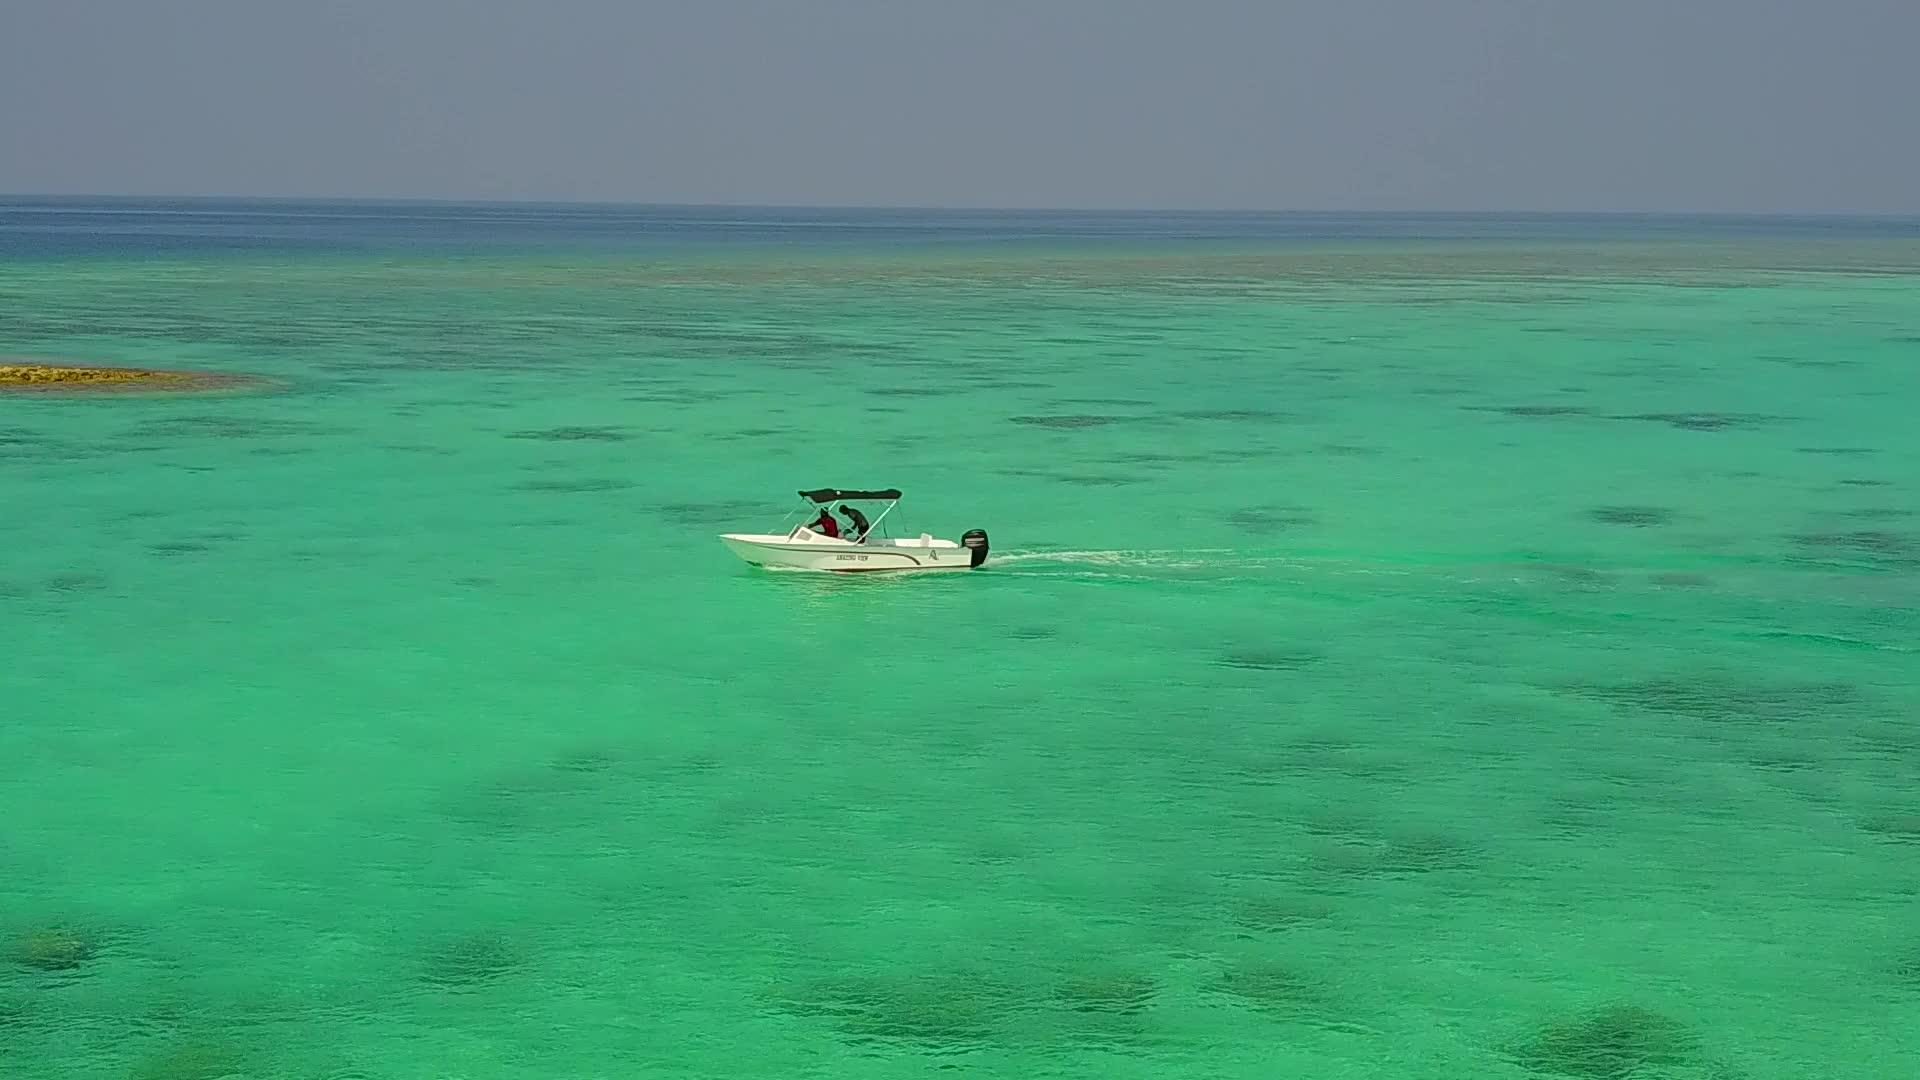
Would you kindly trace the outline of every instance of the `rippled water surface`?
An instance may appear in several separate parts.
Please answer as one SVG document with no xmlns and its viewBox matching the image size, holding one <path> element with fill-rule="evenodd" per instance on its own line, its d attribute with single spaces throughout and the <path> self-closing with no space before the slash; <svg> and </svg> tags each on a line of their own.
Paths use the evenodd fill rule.
<svg viewBox="0 0 1920 1080">
<path fill-rule="evenodd" d="M 1910 1076 L 1920 1043 L 1920 232 L 1905 222 L 931 214 L 19 201 L 0 205 L 0 354 L 266 374 L 268 391 L 200 397 L 0 397 L 0 1076 L 159 1080 L 723 1077 L 1849 1078 Z M 733 560 L 715 534 L 776 525 L 801 486 L 901 486 L 906 529 L 992 534 L 987 570 L 931 580 L 766 575 Z"/>
</svg>

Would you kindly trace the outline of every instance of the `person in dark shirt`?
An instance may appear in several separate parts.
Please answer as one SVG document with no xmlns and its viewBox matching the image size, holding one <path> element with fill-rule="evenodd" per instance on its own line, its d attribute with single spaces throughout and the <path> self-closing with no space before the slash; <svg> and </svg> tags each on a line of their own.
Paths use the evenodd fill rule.
<svg viewBox="0 0 1920 1080">
<path fill-rule="evenodd" d="M 826 536 L 837 538 L 840 536 L 839 525 L 828 509 L 823 508 L 818 518 L 811 522 L 809 527 L 814 531 Z"/>
<path fill-rule="evenodd" d="M 853 506 L 843 504 L 838 508 L 842 514 L 846 515 L 849 525 L 849 538 L 855 542 L 862 542 L 870 528 L 870 523 L 863 513 Z"/>
</svg>

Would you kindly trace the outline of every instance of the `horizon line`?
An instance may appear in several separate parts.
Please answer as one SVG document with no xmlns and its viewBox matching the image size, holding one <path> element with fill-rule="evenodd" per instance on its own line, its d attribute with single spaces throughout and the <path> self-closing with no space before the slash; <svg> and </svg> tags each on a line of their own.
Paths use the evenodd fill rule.
<svg viewBox="0 0 1920 1080">
<path fill-rule="evenodd" d="M 0 191 L 0 200 L 126 201 L 165 200 L 210 202 L 319 203 L 385 205 L 571 207 L 700 210 L 871 211 L 937 213 L 990 213 L 1154 215 L 1306 215 L 1573 217 L 1806 218 L 1920 220 L 1920 211 L 1830 210 L 1555 209 L 1432 208 L 1423 209 L 1270 207 L 1149 207 L 984 204 L 935 205 L 906 203 L 805 203 L 690 202 L 602 199 L 485 198 L 441 196 L 133 193 Z"/>
</svg>

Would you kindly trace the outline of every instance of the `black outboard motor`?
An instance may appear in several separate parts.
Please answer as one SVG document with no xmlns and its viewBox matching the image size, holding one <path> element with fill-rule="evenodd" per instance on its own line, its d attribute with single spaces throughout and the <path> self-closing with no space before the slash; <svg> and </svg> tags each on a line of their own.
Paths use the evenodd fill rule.
<svg viewBox="0 0 1920 1080">
<path fill-rule="evenodd" d="M 970 568 L 976 568 L 982 565 L 989 555 L 989 536 L 983 529 L 970 529 L 963 534 L 960 541 L 962 546 L 970 551 Z"/>
</svg>

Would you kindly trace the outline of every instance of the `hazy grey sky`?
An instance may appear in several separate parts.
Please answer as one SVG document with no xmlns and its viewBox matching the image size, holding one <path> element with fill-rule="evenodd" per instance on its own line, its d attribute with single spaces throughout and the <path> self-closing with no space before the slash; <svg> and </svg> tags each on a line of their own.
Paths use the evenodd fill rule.
<svg viewBox="0 0 1920 1080">
<path fill-rule="evenodd" d="M 1920 212 L 1920 0 L 1026 0 L 465 0 L 0 0 L 0 192 L 255 194 L 802 204 L 1244 208 L 1802 210 Z"/>
</svg>

